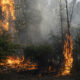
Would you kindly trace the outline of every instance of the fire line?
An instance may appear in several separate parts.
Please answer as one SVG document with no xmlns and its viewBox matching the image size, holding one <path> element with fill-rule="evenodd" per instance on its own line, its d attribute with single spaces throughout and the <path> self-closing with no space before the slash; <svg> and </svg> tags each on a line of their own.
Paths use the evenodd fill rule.
<svg viewBox="0 0 80 80">
<path fill-rule="evenodd" d="M 0 63 L 0 66 L 4 66 L 3 67 L 1 70 L 2 73 L 6 67 L 6 71 L 10 69 L 13 69 L 17 71 L 17 72 L 21 71 L 34 70 L 38 69 L 38 67 L 37 63 L 31 61 L 31 59 L 28 59 L 26 60 L 25 61 L 24 56 L 20 57 L 16 56 L 18 57 L 12 56 L 8 56 L 6 60 L 2 60 L 2 63 Z"/>
</svg>

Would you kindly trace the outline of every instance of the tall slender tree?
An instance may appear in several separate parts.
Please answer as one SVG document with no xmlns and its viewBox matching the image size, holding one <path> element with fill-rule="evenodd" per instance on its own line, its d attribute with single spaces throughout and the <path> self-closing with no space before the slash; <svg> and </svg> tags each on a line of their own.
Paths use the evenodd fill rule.
<svg viewBox="0 0 80 80">
<path fill-rule="evenodd" d="M 69 13 L 68 10 L 69 12 L 68 7 L 68 2 L 69 1 L 65 0 L 66 5 L 66 9 L 67 21 L 68 33 L 70 36 L 70 24 L 69 17 Z"/>
<path fill-rule="evenodd" d="M 60 22 L 61 30 L 62 42 L 64 41 L 63 32 L 63 18 L 62 9 L 62 5 L 61 0 L 60 0 L 59 4 L 60 10 Z"/>
<path fill-rule="evenodd" d="M 72 5 L 70 13 L 70 16 L 69 13 L 69 9 L 68 0 L 65 0 L 66 8 L 67 21 L 68 33 L 70 36 L 70 29 L 72 20 L 74 9 L 74 5 L 75 7 L 76 0 L 74 0 L 72 1 Z"/>
</svg>

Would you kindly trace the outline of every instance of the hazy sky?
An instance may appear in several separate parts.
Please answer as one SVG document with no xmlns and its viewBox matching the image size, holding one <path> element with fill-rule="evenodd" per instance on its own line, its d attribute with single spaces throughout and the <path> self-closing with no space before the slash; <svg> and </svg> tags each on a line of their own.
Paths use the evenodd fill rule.
<svg viewBox="0 0 80 80">
<path fill-rule="evenodd" d="M 69 4 L 72 0 L 68 0 Z"/>
<path fill-rule="evenodd" d="M 80 0 L 77 0 L 77 2 L 80 1 Z"/>
<path fill-rule="evenodd" d="M 69 4 L 72 0 L 68 0 Z M 76 0 L 78 3 L 80 0 Z"/>
</svg>

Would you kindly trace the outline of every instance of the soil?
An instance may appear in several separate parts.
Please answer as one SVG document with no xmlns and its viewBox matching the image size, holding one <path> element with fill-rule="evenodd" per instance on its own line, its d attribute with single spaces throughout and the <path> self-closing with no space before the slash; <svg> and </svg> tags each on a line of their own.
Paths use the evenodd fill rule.
<svg viewBox="0 0 80 80">
<path fill-rule="evenodd" d="M 0 80 L 80 80 L 80 77 L 72 77 L 68 76 L 62 77 L 56 77 L 51 74 L 45 75 L 36 74 L 36 75 L 31 74 L 27 73 L 21 73 L 11 72 L 9 73 L 1 73 L 0 76 Z"/>
</svg>

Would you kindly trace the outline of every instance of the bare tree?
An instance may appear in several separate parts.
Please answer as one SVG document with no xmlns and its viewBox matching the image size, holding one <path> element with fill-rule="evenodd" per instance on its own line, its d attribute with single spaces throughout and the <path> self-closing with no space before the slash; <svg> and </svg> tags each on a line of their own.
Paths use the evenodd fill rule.
<svg viewBox="0 0 80 80">
<path fill-rule="evenodd" d="M 61 31 L 62 41 L 64 41 L 63 32 L 63 18 L 62 9 L 62 5 L 61 0 L 60 0 L 59 4 L 60 10 L 60 21 Z"/>
<path fill-rule="evenodd" d="M 71 24 L 74 11 L 75 3 L 76 5 L 76 0 L 73 0 L 72 5 L 72 7 L 70 11 L 70 24 Z"/>
<path fill-rule="evenodd" d="M 70 36 L 70 24 L 69 17 L 69 13 L 68 10 L 69 12 L 68 7 L 68 2 L 69 1 L 65 0 L 66 5 L 66 9 L 67 21 L 68 33 Z"/>
<path fill-rule="evenodd" d="M 66 9 L 67 21 L 68 33 L 70 36 L 70 29 L 72 20 L 74 9 L 74 5 L 75 7 L 76 0 L 73 0 L 73 2 L 70 15 L 69 16 L 69 11 L 68 7 L 69 9 L 68 2 L 69 1 L 65 0 L 66 5 Z"/>
</svg>

